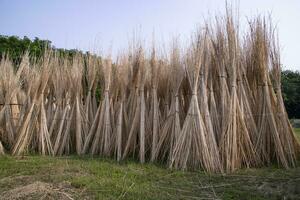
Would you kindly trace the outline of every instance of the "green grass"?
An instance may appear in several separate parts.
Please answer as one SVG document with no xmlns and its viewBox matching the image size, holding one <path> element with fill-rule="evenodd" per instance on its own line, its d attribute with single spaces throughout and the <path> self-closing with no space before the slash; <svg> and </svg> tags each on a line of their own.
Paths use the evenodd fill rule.
<svg viewBox="0 0 300 200">
<path fill-rule="evenodd" d="M 71 156 L 69 157 L 54 157 L 32 156 L 18 157 L 4 156 L 0 158 L 0 194 L 15 188 L 33 183 L 37 181 L 44 182 L 62 188 L 61 185 L 67 188 L 73 199 L 89 198 L 94 199 L 203 199 L 215 198 L 226 199 L 281 199 L 288 196 L 292 198 L 300 194 L 300 168 L 285 170 L 277 168 L 273 166 L 267 168 L 255 169 L 247 169 L 241 170 L 233 174 L 225 175 L 218 174 L 208 175 L 201 171 L 193 172 L 185 172 L 167 169 L 161 166 L 153 164 L 146 164 L 142 165 L 134 161 L 129 161 L 119 164 L 112 160 L 99 158 Z"/>
<path fill-rule="evenodd" d="M 300 142 L 300 128 L 294 128 L 295 132 L 298 137 L 298 138 Z"/>
</svg>

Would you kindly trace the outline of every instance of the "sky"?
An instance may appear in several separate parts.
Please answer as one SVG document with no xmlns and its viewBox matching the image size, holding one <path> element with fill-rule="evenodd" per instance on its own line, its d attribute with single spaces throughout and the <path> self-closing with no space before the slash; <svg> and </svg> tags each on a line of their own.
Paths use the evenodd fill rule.
<svg viewBox="0 0 300 200">
<path fill-rule="evenodd" d="M 13 0 L 0 0 L 0 35 L 15 35 L 20 37 L 27 36 L 32 39 L 37 37 L 50 40 L 55 47 L 62 48 L 77 48 L 84 51 L 88 51 L 100 52 L 103 54 L 116 54 L 127 47 L 134 34 L 137 35 L 146 42 L 151 42 L 154 34 L 156 40 L 167 45 L 173 37 L 179 37 L 181 41 L 186 41 L 194 30 L 206 20 L 216 15 L 224 14 L 225 8 L 225 0 L 113 0 Z M 228 0 L 227 2 L 239 10 L 240 19 L 243 23 L 257 15 L 263 15 L 267 16 L 271 14 L 273 22 L 276 26 L 278 30 L 281 50 L 282 61 L 284 69 L 300 70 L 300 0 Z"/>
</svg>

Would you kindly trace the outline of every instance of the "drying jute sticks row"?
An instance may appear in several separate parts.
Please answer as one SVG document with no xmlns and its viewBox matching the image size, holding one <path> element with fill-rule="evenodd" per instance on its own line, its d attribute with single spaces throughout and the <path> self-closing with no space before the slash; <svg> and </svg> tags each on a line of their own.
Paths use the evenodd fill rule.
<svg viewBox="0 0 300 200">
<path fill-rule="evenodd" d="M 246 167 L 260 167 L 275 163 L 285 168 L 295 167 L 299 153 L 299 144 L 291 126 L 284 106 L 281 89 L 281 70 L 279 46 L 272 27 L 268 21 L 259 17 L 250 21 L 248 32 L 242 35 L 237 23 L 230 13 L 223 17 L 218 17 L 212 23 L 208 23 L 194 34 L 188 47 L 183 49 L 175 38 L 167 51 L 161 51 L 154 45 L 147 50 L 141 42 L 134 42 L 126 53 L 121 54 L 113 61 L 108 57 L 101 57 L 93 55 L 77 55 L 71 59 L 59 56 L 55 51 L 46 49 L 42 59 L 34 59 L 25 53 L 19 66 L 14 66 L 7 55 L 0 62 L 0 152 L 18 155 L 34 152 L 44 155 L 88 154 L 114 158 L 118 161 L 133 157 L 141 162 L 160 162 L 171 168 L 196 170 L 200 169 L 210 172 L 229 172 Z"/>
</svg>

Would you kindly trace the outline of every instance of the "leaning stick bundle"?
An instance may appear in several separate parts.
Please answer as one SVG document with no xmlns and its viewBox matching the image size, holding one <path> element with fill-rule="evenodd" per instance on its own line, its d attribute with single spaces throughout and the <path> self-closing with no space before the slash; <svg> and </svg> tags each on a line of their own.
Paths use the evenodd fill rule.
<svg viewBox="0 0 300 200">
<path fill-rule="evenodd" d="M 214 128 L 220 131 L 215 133 L 217 142 L 219 143 L 222 133 L 225 132 L 228 109 L 229 99 L 229 91 L 227 83 L 227 78 L 228 76 L 226 70 L 226 47 L 227 49 L 225 33 L 223 32 L 224 26 L 223 28 L 221 19 L 216 21 L 217 24 L 215 30 L 211 32 L 212 53 L 213 69 L 212 69 L 218 81 L 214 81 L 215 86 L 209 89 L 213 91 L 216 89 L 214 93 L 215 97 L 217 110 L 219 110 L 219 114 L 217 118 L 216 114 L 212 120 L 219 123 L 219 128 Z M 211 78 L 213 82 L 213 75 Z"/>
<path fill-rule="evenodd" d="M 120 65 L 118 66 L 117 70 L 117 74 L 120 78 L 119 77 L 119 82 L 117 82 L 119 85 L 119 92 L 118 99 L 116 105 L 117 103 L 116 109 L 117 107 L 116 114 L 116 127 L 114 131 L 114 135 L 116 136 L 115 152 L 117 160 L 118 161 L 122 160 L 122 156 L 127 136 L 128 122 L 125 104 L 126 94 L 126 88 L 128 84 L 128 73 L 127 75 L 128 67 L 128 61 L 126 57 L 121 57 Z"/>
<path fill-rule="evenodd" d="M 1 107 L 0 114 L 0 123 L 4 124 L 5 128 L 4 127 L 5 133 L 4 137 L 1 139 L 11 145 L 13 144 L 15 136 L 15 131 L 13 114 L 11 109 L 12 107 L 11 103 L 16 94 L 18 89 L 18 85 L 16 77 L 14 73 L 13 72 L 12 64 L 10 63 L 8 59 L 3 59 L 1 62 L 0 66 L 1 70 L 0 74 L 1 78 L 1 86 L 0 101 L 2 105 Z"/>
<path fill-rule="evenodd" d="M 73 88 L 74 99 L 75 109 L 75 117 L 74 115 L 75 121 L 75 133 L 76 153 L 79 154 L 83 151 L 82 150 L 84 142 L 87 133 L 86 121 L 84 117 L 86 115 L 82 115 L 83 108 L 82 105 L 81 101 L 82 97 L 82 79 L 82 75 L 83 65 L 82 60 L 78 55 L 73 61 L 73 68 L 71 76 L 71 81 Z M 71 119 L 73 118 L 72 116 Z"/>
<path fill-rule="evenodd" d="M 208 105 L 207 84 L 208 73 L 210 72 L 207 66 L 210 61 L 209 58 L 209 51 L 204 51 L 203 54 L 203 58 L 201 62 L 201 66 L 199 72 L 199 93 L 198 97 L 199 101 L 199 109 L 203 119 L 206 131 L 206 135 L 205 135 L 209 149 L 212 152 L 219 152 L 213 128 L 213 126 L 210 114 Z M 203 47 L 204 49 L 208 49 L 210 48 L 210 44 L 206 34 L 203 40 Z M 220 165 L 221 164 L 219 160 L 219 158 L 215 158 L 216 165 Z"/>
<path fill-rule="evenodd" d="M 280 78 L 281 69 L 280 64 L 279 45 L 277 44 L 275 39 L 273 39 L 273 43 L 271 44 L 271 48 L 270 55 L 273 73 L 272 72 L 274 83 L 274 91 L 276 95 L 276 113 L 277 111 L 276 119 L 276 123 L 278 127 L 279 136 L 282 143 L 283 143 L 283 147 L 285 155 L 289 164 L 289 166 L 295 167 L 296 165 L 297 156 L 297 152 L 299 152 L 300 148 L 299 142 L 288 119 L 287 113 L 286 113 L 282 96 L 281 85 L 281 76 Z"/>
<path fill-rule="evenodd" d="M 0 64 L 0 79 L 1 85 L 0 83 L 1 88 L 0 93 L 0 101 L 4 103 L 4 104 L 0 111 L 0 122 L 1 124 L 3 119 L 4 121 L 6 133 L 2 138 L 9 146 L 13 145 L 16 135 L 16 131 L 19 119 L 20 112 L 17 98 L 17 94 L 21 94 L 19 85 L 18 81 L 24 68 L 26 68 L 29 66 L 29 62 L 28 53 L 26 53 L 22 58 L 22 60 L 16 74 L 14 74 L 13 69 L 12 63 L 6 58 L 3 59 Z"/>
<path fill-rule="evenodd" d="M 41 73 L 40 81 L 41 83 L 41 87 L 40 85 L 41 91 L 41 95 L 37 103 L 37 112 L 39 116 L 39 120 L 38 127 L 36 131 L 36 135 L 38 143 L 37 145 L 40 153 L 43 155 L 52 155 L 54 154 L 50 136 L 48 129 L 46 114 L 45 107 L 45 96 L 46 96 L 44 91 L 46 90 L 48 80 L 51 75 L 51 71 L 49 70 L 51 66 L 51 65 L 48 67 L 44 67 L 45 70 Z"/>
<path fill-rule="evenodd" d="M 44 103 L 44 96 L 41 97 L 40 106 L 40 112 L 39 117 L 40 117 L 38 133 L 37 138 L 38 136 L 38 151 L 43 155 L 47 155 L 45 154 L 51 155 L 55 154 L 54 153 L 50 136 L 47 125 L 47 120 L 45 108 Z"/>
<path fill-rule="evenodd" d="M 71 120 L 74 115 L 75 105 L 73 104 L 74 105 L 70 108 L 69 106 L 66 106 L 63 112 L 62 119 L 62 123 L 60 123 L 57 136 L 54 145 L 54 154 L 57 155 L 69 154 L 70 152 L 71 135 L 71 130 L 72 120 Z"/>
<path fill-rule="evenodd" d="M 103 129 L 99 131 L 103 132 L 101 133 L 101 137 L 102 135 L 100 146 L 100 155 L 102 154 L 106 156 L 110 156 L 111 153 L 113 148 L 112 133 L 111 121 L 110 110 L 110 106 L 109 94 L 111 75 L 111 61 L 110 59 L 104 61 L 103 65 L 105 72 L 106 75 L 107 73 L 107 76 L 105 80 L 104 102 L 104 118 L 103 123 L 104 121 Z"/>
<path fill-rule="evenodd" d="M 219 153 L 213 150 L 218 149 L 215 147 L 211 148 L 213 144 L 207 144 L 210 139 L 211 135 L 206 134 L 206 130 L 202 116 L 200 113 L 197 95 L 198 82 L 200 69 L 203 56 L 204 47 L 203 42 L 203 38 L 199 35 L 198 40 L 194 48 L 190 54 L 186 59 L 185 67 L 190 85 L 191 89 L 191 97 L 189 109 L 186 117 L 179 137 L 173 153 L 174 154 L 173 159 L 171 162 L 171 166 L 175 168 L 187 169 L 188 168 L 196 168 L 201 167 L 209 172 L 214 172 L 221 171 L 222 167 L 219 160 Z"/>
<path fill-rule="evenodd" d="M 280 138 L 280 133 L 277 126 L 275 116 L 275 110 L 274 101 L 272 101 L 272 86 L 270 80 L 268 69 L 269 57 L 268 53 L 270 48 L 270 44 L 268 40 L 268 34 L 266 28 L 267 28 L 265 23 L 259 19 L 252 24 L 253 30 L 251 34 L 251 38 L 253 49 L 252 54 L 255 60 L 253 60 L 253 66 L 257 74 L 257 80 L 258 90 L 257 95 L 258 107 L 257 109 L 259 113 L 257 120 L 258 120 L 258 137 L 256 145 L 256 149 L 261 158 L 264 163 L 270 164 L 273 159 L 276 159 L 278 163 L 286 168 L 290 167 L 289 166 L 288 158 L 285 156 L 283 144 Z"/>
<path fill-rule="evenodd" d="M 151 156 L 150 161 L 154 162 L 155 158 L 155 155 L 159 138 L 158 132 L 160 127 L 159 111 L 158 98 L 157 93 L 159 70 L 158 64 L 156 60 L 155 50 L 153 47 L 152 54 L 150 63 L 151 71 L 151 86 L 152 84 L 151 92 L 151 96 L 150 117 L 152 124 L 152 137 L 151 152 Z"/>
<path fill-rule="evenodd" d="M 89 152 L 93 155 L 97 154 L 98 152 L 97 146 L 99 142 L 100 138 L 100 127 L 101 123 L 99 123 L 103 121 L 103 114 L 104 102 L 102 98 L 98 107 L 96 110 L 96 112 L 93 121 L 90 122 L 91 124 L 83 147 L 82 154 L 85 154 Z M 96 106 L 95 102 L 92 101 L 92 107 Z M 104 80 L 104 82 L 100 82 L 103 84 L 101 85 L 106 85 Z M 104 71 L 104 69 L 102 68 L 98 70 L 102 70 L 103 73 Z M 101 76 L 102 80 L 104 79 Z M 94 95 L 92 96 L 95 96 L 95 92 Z"/>
<path fill-rule="evenodd" d="M 170 80 L 171 88 L 172 92 L 171 103 L 170 109 L 166 118 L 160 131 L 160 137 L 157 146 L 155 154 L 155 160 L 163 160 L 167 159 L 168 164 L 170 165 L 173 158 L 173 152 L 181 131 L 180 115 L 179 102 L 179 88 L 181 84 L 184 74 L 184 70 L 180 62 L 180 51 L 177 43 L 173 43 L 173 48 L 171 54 L 171 73 L 167 75 Z"/>
<path fill-rule="evenodd" d="M 45 53 L 45 55 L 43 61 L 43 67 L 40 75 L 36 76 L 35 83 L 33 86 L 34 87 L 33 94 L 32 102 L 30 102 L 29 110 L 24 119 L 20 128 L 20 132 L 13 147 L 12 152 L 15 155 L 19 155 L 23 153 L 28 150 L 28 148 L 31 142 L 31 137 L 36 138 L 41 133 L 36 133 L 34 136 L 34 130 L 36 125 L 37 115 L 38 115 L 37 111 L 38 103 L 41 102 L 44 92 L 46 88 L 49 77 L 50 72 L 49 69 L 49 65 L 51 54 L 52 53 Z M 39 142 L 44 142 L 40 140 L 39 140 Z"/>
<path fill-rule="evenodd" d="M 98 154 L 106 156 L 110 156 L 112 154 L 114 147 L 113 148 L 112 133 L 113 135 L 111 124 L 111 114 L 110 105 L 111 107 L 109 96 L 110 85 L 111 77 L 111 60 L 109 59 L 103 61 L 103 69 L 106 75 L 105 78 L 104 99 L 99 107 L 95 119 L 93 123 L 99 123 L 96 125 L 92 125 L 92 126 L 91 130 L 95 128 L 95 132 L 90 131 L 87 137 L 88 137 L 85 143 L 84 152 L 86 152 L 88 148 L 88 144 L 90 143 L 92 138 L 94 138 L 91 146 L 91 150 L 90 150 L 92 155 Z"/>
<path fill-rule="evenodd" d="M 140 61 L 141 63 L 141 67 L 139 73 L 140 73 L 139 94 L 139 102 L 140 110 L 139 117 L 140 115 L 139 138 L 139 158 L 141 163 L 143 163 L 145 162 L 145 158 L 146 136 L 146 114 L 145 95 L 144 91 L 145 79 L 145 69 L 143 57 L 142 57 Z"/>
<path fill-rule="evenodd" d="M 208 84 L 208 99 L 209 97 L 208 103 L 209 111 L 211 119 L 212 127 L 215 138 L 216 143 L 219 144 L 220 135 L 219 135 L 221 132 L 220 121 L 220 117 L 217 108 L 217 106 L 215 98 L 215 94 L 213 86 L 213 82 L 214 81 L 210 80 Z M 210 76 L 208 79 L 211 79 Z"/>
<path fill-rule="evenodd" d="M 48 123 L 49 131 L 51 138 L 55 138 L 57 135 L 56 130 L 58 125 L 61 120 L 60 114 L 61 114 L 63 107 L 62 109 L 63 97 L 63 87 L 60 87 L 60 83 L 65 83 L 60 80 L 62 77 L 62 67 L 61 65 L 59 69 L 58 67 L 53 69 L 53 73 L 50 82 L 51 80 L 51 89 L 52 87 L 51 93 L 48 98 L 47 109 L 47 116 L 50 122 Z"/>
<path fill-rule="evenodd" d="M 145 144 L 146 146 L 145 139 L 146 130 L 145 121 L 146 111 L 144 87 L 145 81 L 145 74 L 144 57 L 141 47 L 137 52 L 133 61 L 132 89 L 130 94 L 132 98 L 131 104 L 127 105 L 132 107 L 134 111 L 131 115 L 129 112 L 129 120 L 131 120 L 131 126 L 123 155 L 123 159 L 127 157 L 131 153 L 134 155 L 136 152 L 137 147 L 139 147 L 139 159 L 141 163 L 145 163 Z"/>
<path fill-rule="evenodd" d="M 254 148 L 242 115 L 240 104 L 238 100 L 237 89 L 237 76 L 239 68 L 239 53 L 238 40 L 237 35 L 232 16 L 228 15 L 226 22 L 227 35 L 228 51 L 228 70 L 230 70 L 232 76 L 230 78 L 230 101 L 229 110 L 225 132 L 222 132 L 220 143 L 220 149 L 221 159 L 226 170 L 227 171 L 233 171 L 239 168 L 244 164 L 249 167 L 252 162 L 255 163 L 256 159 L 256 155 L 254 151 Z"/>
<path fill-rule="evenodd" d="M 49 106 L 53 107 L 51 116 L 48 117 L 52 119 L 49 128 L 49 133 L 52 139 L 53 149 L 55 155 L 61 155 L 66 149 L 67 144 L 68 146 L 68 141 L 63 138 L 68 138 L 69 130 L 67 125 L 71 123 L 71 119 L 72 113 L 70 116 L 71 111 L 70 110 L 70 88 L 65 87 L 63 86 L 71 85 L 70 78 L 69 64 L 67 60 L 64 60 L 62 64 L 57 66 L 54 70 L 52 77 L 52 86 L 54 90 L 53 95 L 51 100 L 50 98 Z M 66 74 L 66 76 L 63 75 Z"/>
<path fill-rule="evenodd" d="M 95 90 L 97 70 L 97 58 L 96 58 L 93 56 L 89 55 L 87 59 L 86 75 L 88 92 L 85 101 L 85 117 L 86 119 L 89 123 L 89 125 L 92 124 L 92 123 L 94 119 L 96 108 L 94 111 L 94 107 L 93 104 L 94 104 L 93 100 L 95 97 Z"/>
</svg>

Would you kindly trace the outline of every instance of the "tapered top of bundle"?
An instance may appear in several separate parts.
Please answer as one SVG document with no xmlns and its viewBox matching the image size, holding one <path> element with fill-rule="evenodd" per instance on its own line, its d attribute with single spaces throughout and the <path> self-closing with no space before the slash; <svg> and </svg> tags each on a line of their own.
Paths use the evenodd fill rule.
<svg viewBox="0 0 300 200">
<path fill-rule="evenodd" d="M 192 92 L 193 95 L 197 94 L 197 85 L 199 77 L 200 67 L 201 69 L 201 64 L 203 57 L 204 47 L 204 43 L 206 38 L 201 35 L 204 33 L 199 32 L 196 39 L 195 43 L 192 44 L 192 47 L 187 53 L 185 61 L 185 69 L 188 77 Z"/>
<path fill-rule="evenodd" d="M 25 87 L 23 87 L 27 89 L 27 95 L 28 95 L 32 98 L 36 97 L 37 93 L 37 92 L 39 89 L 40 85 L 39 80 L 40 82 L 40 70 L 38 70 L 37 65 L 35 62 L 34 66 L 32 66 L 30 70 L 28 70 L 24 73 L 23 80 L 25 83 Z"/>
<path fill-rule="evenodd" d="M 52 52 L 50 50 L 46 50 L 44 54 L 44 56 L 42 62 L 40 75 L 40 86 L 37 94 L 39 95 L 44 93 L 46 87 L 49 79 L 51 75 L 53 69 L 52 65 L 53 63 L 51 59 L 52 55 Z"/>
<path fill-rule="evenodd" d="M 252 54 L 251 56 L 253 77 L 251 77 L 257 80 L 252 82 L 256 82 L 261 85 L 265 85 L 267 80 L 268 73 L 269 55 L 270 46 L 269 41 L 267 27 L 265 19 L 259 18 L 257 18 L 257 19 L 251 22 L 250 23 L 251 32 L 250 33 L 252 52 L 251 50 Z"/>
<path fill-rule="evenodd" d="M 275 86 L 275 90 L 277 90 L 281 89 L 281 66 L 280 53 L 278 39 L 275 38 L 275 35 L 272 36 L 274 37 L 271 44 L 270 56 L 270 60 L 272 68 L 272 76 Z"/>
<path fill-rule="evenodd" d="M 208 76 L 210 73 L 212 69 L 210 66 L 211 61 L 212 57 L 212 47 L 211 43 L 212 44 L 208 37 L 208 35 L 207 34 L 203 42 L 203 48 L 205 49 L 203 53 L 203 57 L 201 63 L 200 75 L 201 77 L 204 81 L 204 83 L 207 83 L 208 81 Z M 205 30 L 208 32 L 208 27 L 206 27 Z"/>
<path fill-rule="evenodd" d="M 150 64 L 151 70 L 151 82 L 152 88 L 157 88 L 158 86 L 159 75 L 158 71 L 159 73 L 159 68 L 156 56 L 156 51 L 154 46 L 152 49 Z"/>
<path fill-rule="evenodd" d="M 180 55 L 180 48 L 178 42 L 174 40 L 173 43 L 171 51 L 170 61 L 171 71 L 171 85 L 173 90 L 174 95 L 177 95 L 178 91 L 182 81 L 183 77 L 184 70 L 182 66 Z"/>
<path fill-rule="evenodd" d="M 82 83 L 83 65 L 83 60 L 82 56 L 78 55 L 76 55 L 73 59 L 72 66 L 73 64 L 72 71 L 70 71 L 70 80 L 73 91 L 74 94 L 77 95 L 81 93 L 82 93 Z"/>
<path fill-rule="evenodd" d="M 1 83 L 0 81 L 1 94 L 1 98 L 2 98 L 6 98 L 2 100 L 0 101 L 8 101 L 11 97 L 12 93 L 17 91 L 13 91 L 18 87 L 18 80 L 15 75 L 13 69 L 12 64 L 8 58 L 7 56 L 6 58 L 2 59 L 0 65 L 0 77 Z M 5 102 L 0 102 L 0 103 L 4 103 Z"/>
<path fill-rule="evenodd" d="M 105 91 L 109 91 L 110 87 L 111 79 L 112 66 L 112 62 L 110 58 L 102 60 L 102 64 L 104 76 L 105 87 Z"/>
<path fill-rule="evenodd" d="M 227 50 L 228 62 L 226 66 L 228 67 L 228 71 L 231 76 L 230 75 L 231 81 L 231 86 L 234 87 L 237 76 L 238 60 L 238 46 L 237 48 L 238 42 L 238 28 L 235 22 L 234 21 L 232 10 L 227 9 L 226 21 L 227 43 L 228 45 L 226 49 Z"/>
<path fill-rule="evenodd" d="M 126 93 L 126 88 L 128 84 L 129 80 L 128 74 L 129 66 L 129 61 L 127 56 L 125 55 L 123 55 L 118 58 L 116 70 L 116 74 L 115 78 L 117 79 L 116 82 L 119 89 L 119 94 L 122 99 Z"/>
<path fill-rule="evenodd" d="M 90 53 L 87 57 L 87 63 L 86 72 L 86 76 L 88 83 L 88 90 L 91 91 L 94 85 L 95 80 L 96 82 L 97 68 L 97 62 L 98 58 L 93 55 L 90 55 Z"/>
<path fill-rule="evenodd" d="M 65 74 L 69 75 L 70 74 L 68 68 L 68 63 L 65 59 L 64 62 L 63 66 L 59 64 L 59 60 L 58 59 L 54 59 L 53 62 L 53 72 L 51 78 L 51 83 L 52 81 L 51 87 L 54 87 L 52 88 L 51 88 L 56 101 L 60 103 L 63 101 L 63 97 L 68 93 L 66 92 L 68 88 L 65 86 L 69 85 L 70 79 L 63 75 Z"/>
<path fill-rule="evenodd" d="M 52 59 L 52 53 L 49 49 L 49 51 L 45 50 L 44 57 L 39 60 L 33 61 L 32 65 L 29 69 L 29 60 L 27 56 L 29 55 L 25 54 L 24 63 L 21 63 L 20 68 L 21 71 L 17 72 L 17 76 L 21 76 L 22 83 L 22 87 L 25 88 L 30 95 L 33 99 L 37 98 L 42 94 L 43 94 L 47 86 L 48 81 L 51 75 L 53 69 L 53 65 L 51 63 Z"/>
<path fill-rule="evenodd" d="M 225 35 L 224 30 L 226 30 L 226 27 L 224 27 L 224 19 L 222 18 L 217 18 L 215 28 L 212 28 L 210 34 L 211 34 L 210 38 L 212 46 L 213 54 L 212 53 L 213 57 L 212 60 L 215 64 L 215 73 L 224 78 L 226 77 L 226 73 L 225 64 L 227 53 L 226 54 L 227 48 L 226 38 Z"/>
<path fill-rule="evenodd" d="M 134 53 L 131 60 L 132 64 L 131 78 L 130 78 L 132 81 L 132 86 L 136 88 L 141 88 L 144 86 L 145 82 L 145 74 L 144 57 L 144 52 L 142 46 L 140 46 Z"/>
<path fill-rule="evenodd" d="M 22 57 L 22 59 L 19 67 L 16 73 L 16 78 L 19 79 L 20 79 L 21 75 L 23 72 L 23 71 L 27 69 L 28 70 L 30 64 L 29 57 L 29 52 L 27 51 Z"/>
</svg>

